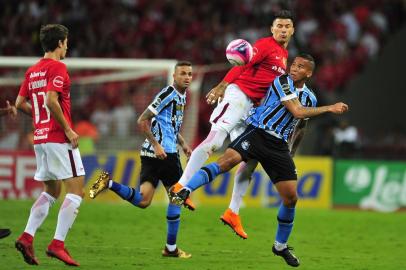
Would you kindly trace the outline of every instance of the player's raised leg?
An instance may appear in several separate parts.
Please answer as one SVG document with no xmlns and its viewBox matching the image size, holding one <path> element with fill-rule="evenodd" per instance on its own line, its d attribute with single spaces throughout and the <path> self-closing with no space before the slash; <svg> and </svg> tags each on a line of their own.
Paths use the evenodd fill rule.
<svg viewBox="0 0 406 270">
<path fill-rule="evenodd" d="M 226 151 L 216 162 L 211 163 L 203 167 L 198 171 L 194 174 L 190 180 L 182 189 L 177 192 L 170 192 L 169 197 L 171 202 L 178 205 L 182 205 L 189 196 L 191 192 L 202 186 L 211 182 L 216 178 L 216 176 L 227 171 L 231 169 L 242 161 L 241 155 L 236 151 L 228 147 Z"/>
<path fill-rule="evenodd" d="M 258 163 L 256 160 L 250 160 L 247 162 L 242 162 L 239 166 L 234 178 L 234 183 L 232 195 L 229 206 L 220 218 L 223 223 L 227 225 L 239 236 L 244 239 L 248 239 L 248 234 L 244 231 L 239 213 L 243 197 L 247 190 L 250 182 L 251 176 L 255 169 Z"/>
<path fill-rule="evenodd" d="M 190 182 L 189 181 L 192 177 L 204 164 L 211 154 L 219 149 L 223 146 L 225 140 L 229 134 L 236 126 L 252 107 L 252 102 L 241 90 L 237 84 L 231 84 L 226 87 L 223 99 L 215 108 L 210 118 L 210 121 L 212 125 L 211 131 L 203 142 L 193 150 L 192 154 L 179 181 L 174 187 L 173 192 L 177 193 L 179 191 Z"/>
<path fill-rule="evenodd" d="M 288 240 L 290 235 L 293 228 L 295 213 L 295 208 L 297 200 L 297 194 L 296 190 L 297 186 L 297 180 L 291 180 L 289 181 L 285 181 L 277 182 L 275 185 L 282 199 L 282 202 L 279 208 L 278 215 L 277 214 L 278 226 L 275 241 L 272 250 L 275 255 L 283 257 L 287 264 L 291 266 L 296 267 L 300 265 L 298 258 L 291 252 L 292 248 L 287 245 Z"/>
<path fill-rule="evenodd" d="M 113 191 L 124 200 L 125 200 L 138 207 L 141 201 L 142 202 L 144 198 L 143 193 L 138 189 L 132 188 L 114 181 L 110 179 L 110 176 L 108 172 L 103 171 L 98 177 L 96 181 L 92 185 L 89 192 L 89 196 L 93 199 L 97 197 L 103 190 L 109 189 Z"/>
</svg>

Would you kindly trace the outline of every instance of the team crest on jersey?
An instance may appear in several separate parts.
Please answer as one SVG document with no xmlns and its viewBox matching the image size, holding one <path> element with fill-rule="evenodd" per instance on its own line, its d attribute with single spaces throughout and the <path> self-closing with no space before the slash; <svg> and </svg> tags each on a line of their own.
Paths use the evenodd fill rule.
<svg viewBox="0 0 406 270">
<path fill-rule="evenodd" d="M 158 98 L 160 97 L 156 98 L 152 105 L 154 108 L 157 108 L 161 103 L 162 102 L 160 98 Z"/>
<path fill-rule="evenodd" d="M 63 82 L 63 77 L 61 76 L 56 76 L 53 80 L 53 85 L 58 88 L 60 88 L 63 86 L 64 80 Z"/>
<path fill-rule="evenodd" d="M 250 146 L 250 142 L 246 140 L 241 143 L 241 147 L 245 150 L 249 150 L 248 149 Z"/>
</svg>

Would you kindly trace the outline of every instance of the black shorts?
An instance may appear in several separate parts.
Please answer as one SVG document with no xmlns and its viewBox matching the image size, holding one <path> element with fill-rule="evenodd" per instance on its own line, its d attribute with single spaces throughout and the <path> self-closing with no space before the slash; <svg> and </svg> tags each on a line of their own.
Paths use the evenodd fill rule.
<svg viewBox="0 0 406 270">
<path fill-rule="evenodd" d="M 256 128 L 250 124 L 245 131 L 228 146 L 240 153 L 244 161 L 247 161 L 251 159 L 255 159 L 260 162 L 262 166 L 274 184 L 281 181 L 292 180 L 297 180 L 297 175 L 295 165 L 289 151 L 288 145 L 285 141 L 274 136 L 266 132 L 262 129 Z"/>
<path fill-rule="evenodd" d="M 160 180 L 165 187 L 169 187 L 173 185 L 178 182 L 181 177 L 183 173 L 178 153 L 167 153 L 167 158 L 163 160 L 156 158 L 151 157 L 141 156 L 141 163 L 140 184 L 146 182 L 150 182 L 156 188 Z"/>
</svg>

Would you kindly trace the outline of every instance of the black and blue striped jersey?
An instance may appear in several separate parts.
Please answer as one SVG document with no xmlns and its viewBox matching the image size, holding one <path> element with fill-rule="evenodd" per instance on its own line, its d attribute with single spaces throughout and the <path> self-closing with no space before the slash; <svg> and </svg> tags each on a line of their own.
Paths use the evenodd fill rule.
<svg viewBox="0 0 406 270">
<path fill-rule="evenodd" d="M 166 153 L 177 153 L 177 145 L 178 141 L 177 137 L 179 133 L 183 121 L 184 109 L 186 102 L 186 94 L 181 94 L 176 90 L 174 86 L 170 85 L 162 89 L 155 97 L 152 103 L 147 108 L 156 116 L 152 118 L 151 125 L 151 131 L 155 138 L 161 145 Z M 141 156 L 146 156 L 155 157 L 154 151 L 153 147 L 147 139 L 146 139 L 142 145 Z"/>
<path fill-rule="evenodd" d="M 265 130 L 271 134 L 286 141 L 287 142 L 291 132 L 293 131 L 298 119 L 295 119 L 282 103 L 283 102 L 294 98 L 298 98 L 302 105 L 308 107 L 313 107 L 317 105 L 317 100 L 313 92 L 305 86 L 299 91 L 295 88 L 292 79 L 286 74 L 275 78 L 268 90 L 267 94 L 261 105 L 251 110 L 250 115 L 247 119 L 246 123 Z"/>
</svg>

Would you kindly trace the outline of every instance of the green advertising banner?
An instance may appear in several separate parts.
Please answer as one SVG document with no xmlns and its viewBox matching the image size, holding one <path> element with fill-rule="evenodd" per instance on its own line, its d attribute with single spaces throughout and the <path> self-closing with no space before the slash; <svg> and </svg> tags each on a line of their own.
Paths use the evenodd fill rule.
<svg viewBox="0 0 406 270">
<path fill-rule="evenodd" d="M 386 212 L 395 211 L 402 207 L 406 207 L 406 162 L 373 161 L 351 160 L 337 160 L 335 164 L 333 188 L 333 206 L 357 206 L 363 209 L 367 209 Z"/>
</svg>

